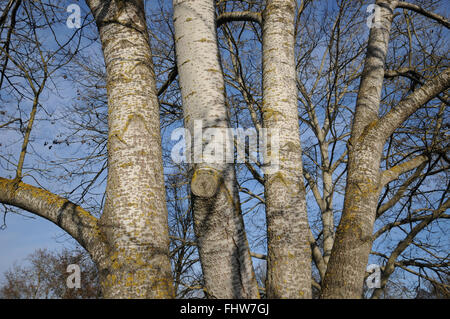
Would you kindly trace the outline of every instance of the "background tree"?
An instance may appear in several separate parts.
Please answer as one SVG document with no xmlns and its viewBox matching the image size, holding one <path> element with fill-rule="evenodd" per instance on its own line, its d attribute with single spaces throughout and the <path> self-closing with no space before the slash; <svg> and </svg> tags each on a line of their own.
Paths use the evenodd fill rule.
<svg viewBox="0 0 450 319">
<path fill-rule="evenodd" d="M 99 298 L 101 294 L 97 269 L 90 257 L 85 251 L 78 248 L 72 250 L 66 249 L 59 252 L 53 252 L 46 250 L 37 250 L 26 258 L 24 265 L 16 264 L 3 274 L 4 279 L 0 291 L 0 298 L 5 299 L 76 299 L 80 298 L 85 299 Z M 76 289 L 67 287 L 67 277 L 71 274 L 66 271 L 69 264 L 77 264 L 80 268 L 81 287 Z"/>
</svg>

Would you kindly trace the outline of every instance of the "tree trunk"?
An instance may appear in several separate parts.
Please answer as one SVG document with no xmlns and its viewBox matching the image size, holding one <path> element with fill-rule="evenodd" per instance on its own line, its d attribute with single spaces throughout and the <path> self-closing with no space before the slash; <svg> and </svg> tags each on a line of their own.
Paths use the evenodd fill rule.
<svg viewBox="0 0 450 319">
<path fill-rule="evenodd" d="M 324 209 L 322 213 L 323 235 L 323 256 L 325 264 L 328 264 L 331 253 L 333 247 L 334 239 L 334 223 L 333 200 L 333 188 L 332 173 L 324 169 L 323 176 L 323 200 L 325 205 Z M 324 159 L 328 161 L 327 157 Z"/>
<path fill-rule="evenodd" d="M 370 32 L 366 58 L 357 99 L 349 150 L 348 161 L 347 180 L 343 212 L 340 223 L 337 229 L 334 244 L 323 283 L 322 298 L 361 298 L 363 287 L 363 282 L 369 254 L 372 246 L 371 237 L 376 214 L 376 209 L 380 191 L 378 186 L 380 181 L 380 164 L 382 148 L 384 144 L 378 137 L 368 133 L 370 129 L 378 119 L 378 113 L 384 74 L 384 65 L 387 52 L 394 7 L 390 5 L 388 1 L 377 2 L 380 7 L 380 27 L 373 27 Z"/>
<path fill-rule="evenodd" d="M 144 11 L 143 1 L 100 1 L 92 0 L 88 2 L 96 20 L 101 40 L 107 72 L 108 116 L 109 131 L 108 140 L 108 174 L 105 206 L 99 225 L 108 249 L 108 265 L 99 269 L 104 298 L 173 298 L 173 287 L 169 257 L 169 247 L 168 226 L 163 173 L 159 118 L 159 106 L 156 94 L 155 79 Z"/>
<path fill-rule="evenodd" d="M 225 162 L 225 157 L 221 157 L 223 161 L 215 161 L 202 156 L 202 149 L 214 148 L 224 155 L 225 140 L 215 137 L 205 143 L 199 134 L 210 128 L 215 128 L 224 134 L 229 126 L 229 118 L 225 103 L 225 90 L 219 55 L 216 31 L 214 0 L 199 0 L 185 1 L 173 0 L 177 63 L 183 103 L 185 126 L 191 134 L 193 143 L 200 143 L 201 149 L 194 147 L 194 162 L 191 166 L 193 173 L 191 181 L 192 198 L 194 215 L 194 230 L 196 235 L 207 295 L 210 298 L 258 298 L 259 295 L 241 213 L 234 164 Z M 202 132 L 194 127 L 201 122 Z"/>
<path fill-rule="evenodd" d="M 363 290 L 364 277 L 372 244 L 372 238 L 373 226 L 376 218 L 377 206 L 380 193 L 383 187 L 393 178 L 420 165 L 424 161 L 419 158 L 403 164 L 384 172 L 380 172 L 380 163 L 385 142 L 398 126 L 419 108 L 450 86 L 450 67 L 438 74 L 408 96 L 381 118 L 378 115 L 384 75 L 384 64 L 388 48 L 389 36 L 394 11 L 397 1 L 377 1 L 380 11 L 380 26 L 371 29 L 369 37 L 367 53 L 356 105 L 355 113 L 349 145 L 347 180 L 343 212 L 340 223 L 337 229 L 335 241 L 323 283 L 322 298 L 361 298 Z"/>
<path fill-rule="evenodd" d="M 295 0 L 269 0 L 263 14 L 263 127 L 269 131 L 277 129 L 279 133 L 279 170 L 272 174 L 265 174 L 265 192 L 268 240 L 267 272 L 266 292 L 268 298 L 311 298 L 311 253 L 309 241 L 309 229 L 306 210 L 306 202 L 302 166 L 302 153 L 299 135 L 296 76 L 294 52 L 294 26 Z M 268 159 L 276 154 L 269 154 Z"/>
</svg>

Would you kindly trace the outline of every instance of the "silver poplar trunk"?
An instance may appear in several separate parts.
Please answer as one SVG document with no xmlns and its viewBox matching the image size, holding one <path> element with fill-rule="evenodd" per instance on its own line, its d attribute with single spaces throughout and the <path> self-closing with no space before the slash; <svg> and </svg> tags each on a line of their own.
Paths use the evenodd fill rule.
<svg viewBox="0 0 450 319">
<path fill-rule="evenodd" d="M 248 246 L 242 217 L 234 167 L 233 164 L 210 162 L 206 160 L 191 166 L 193 170 L 191 185 L 194 216 L 194 230 L 196 235 L 207 295 L 210 298 L 258 298 L 259 294 Z M 195 135 L 194 121 L 201 121 L 204 130 L 208 128 L 219 128 L 226 129 L 229 125 L 229 118 L 225 103 L 225 93 L 224 82 L 219 55 L 216 30 L 214 0 L 195 0 L 187 1 L 173 0 L 176 54 L 183 103 L 185 127 L 189 130 L 193 140 L 200 137 Z M 214 143 L 221 148 L 225 145 L 218 139 L 206 143 Z"/>
<path fill-rule="evenodd" d="M 389 1 L 379 1 L 380 7 L 380 27 L 371 29 L 369 37 L 365 63 L 357 98 L 349 149 L 346 187 L 343 214 L 336 233 L 334 246 L 328 264 L 322 288 L 322 298 L 362 298 L 363 283 L 369 255 L 372 245 L 372 235 L 380 189 L 380 163 L 384 140 L 367 132 L 377 123 L 379 107 L 384 76 L 384 65 L 387 52 L 394 7 Z"/>
<path fill-rule="evenodd" d="M 268 0 L 263 17 L 263 127 L 269 129 L 279 129 L 279 157 L 280 167 L 278 172 L 265 175 L 265 194 L 268 238 L 267 273 L 266 291 L 268 298 L 311 298 L 311 251 L 309 241 L 309 228 L 307 219 L 305 189 L 303 180 L 302 151 L 300 143 L 298 117 L 296 75 L 294 51 L 294 26 L 295 0 Z"/>
<path fill-rule="evenodd" d="M 155 79 L 144 12 L 144 1 L 88 1 L 96 21 L 100 35 L 107 72 L 108 116 L 109 131 L 108 140 L 108 173 L 105 208 L 100 220 L 99 225 L 108 249 L 107 255 L 108 263 L 99 268 L 104 298 L 173 298 L 173 287 L 169 257 L 169 244 L 167 214 L 163 174 L 159 120 L 159 106 L 156 94 Z"/>
</svg>

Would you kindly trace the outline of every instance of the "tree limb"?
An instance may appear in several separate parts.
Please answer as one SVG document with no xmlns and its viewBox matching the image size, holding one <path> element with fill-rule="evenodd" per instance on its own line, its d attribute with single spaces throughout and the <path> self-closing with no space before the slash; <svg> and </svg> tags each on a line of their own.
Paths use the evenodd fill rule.
<svg viewBox="0 0 450 319">
<path fill-rule="evenodd" d="M 392 78 L 402 76 L 409 78 L 422 84 L 420 80 L 421 79 L 421 75 L 413 68 L 407 67 L 403 67 L 396 70 L 385 70 L 384 75 L 385 78 Z"/>
<path fill-rule="evenodd" d="M 75 239 L 95 258 L 96 253 L 104 253 L 105 249 L 101 239 L 101 233 L 98 226 L 97 219 L 84 209 L 68 200 L 43 189 L 24 183 L 20 181 L 7 179 L 0 177 L 0 203 L 17 207 L 44 218 L 52 222 L 60 227 Z"/>
<path fill-rule="evenodd" d="M 326 207 L 326 205 L 324 199 L 323 199 L 316 182 L 314 180 L 311 175 L 307 172 L 306 168 L 304 168 L 303 173 L 304 176 L 307 181 L 312 191 L 318 205 L 322 212 L 325 211 Z"/>
<path fill-rule="evenodd" d="M 265 260 L 267 259 L 267 255 L 263 254 L 256 253 L 254 252 L 250 252 L 250 256 L 256 258 L 260 259 Z"/>
<path fill-rule="evenodd" d="M 322 281 L 324 278 L 327 266 L 321 252 L 311 231 L 310 229 L 309 232 L 309 241 L 311 249 L 312 254 L 312 258 L 319 272 L 319 274 Z"/>
<path fill-rule="evenodd" d="M 393 197 L 386 202 L 386 203 L 381 205 L 377 210 L 377 218 L 378 218 L 382 215 L 389 209 L 395 205 L 401 198 L 407 189 L 409 185 L 415 181 L 420 175 L 423 169 L 425 168 L 426 164 L 424 161 L 415 171 L 400 187 Z"/>
<path fill-rule="evenodd" d="M 428 160 L 428 157 L 424 155 L 419 155 L 408 161 L 399 164 L 394 166 L 389 169 L 384 171 L 381 173 L 380 188 L 384 187 L 386 185 L 392 181 L 396 179 L 401 175 L 420 166 L 420 165 Z"/>
<path fill-rule="evenodd" d="M 176 66 L 174 66 L 170 72 L 166 81 L 159 89 L 157 93 L 157 95 L 158 97 L 163 94 L 170 85 L 176 78 L 178 74 L 178 71 Z"/>
<path fill-rule="evenodd" d="M 449 21 L 444 17 L 432 12 L 426 10 L 418 5 L 403 1 L 398 1 L 400 2 L 397 2 L 396 8 L 401 8 L 410 10 L 423 15 L 426 17 L 430 18 L 441 24 L 447 28 L 450 28 L 450 21 Z"/>
<path fill-rule="evenodd" d="M 384 233 L 389 230 L 395 227 L 403 225 L 412 223 L 413 222 L 421 221 L 429 218 L 429 215 L 422 215 L 424 216 L 419 216 L 410 218 L 406 218 L 401 220 L 390 223 L 385 225 L 376 232 L 373 236 L 373 240 L 377 239 L 379 237 Z M 450 215 L 447 214 L 443 214 L 439 216 L 439 218 L 444 219 L 450 219 Z"/>
<path fill-rule="evenodd" d="M 422 85 L 424 84 L 422 80 L 422 75 L 417 72 L 414 68 L 406 67 L 402 67 L 404 68 L 400 68 L 397 70 L 385 70 L 385 72 L 384 77 L 387 79 L 391 79 L 397 77 L 404 77 L 409 79 L 415 83 Z M 437 98 L 447 105 L 450 105 L 450 100 L 449 102 L 446 98 L 448 97 L 442 97 L 438 94 Z"/>
<path fill-rule="evenodd" d="M 262 16 L 260 12 L 244 11 L 240 12 L 236 11 L 234 12 L 227 12 L 220 14 L 217 18 L 217 27 L 219 27 L 224 24 L 228 22 L 237 21 L 244 21 L 255 22 L 261 25 L 262 23 Z"/>
<path fill-rule="evenodd" d="M 14 0 L 9 0 L 1 16 L 0 17 L 0 25 L 1 27 L 4 23 L 5 22 L 13 3 L 16 1 Z"/>
<path fill-rule="evenodd" d="M 377 121 L 377 123 L 373 128 L 378 136 L 384 140 L 386 140 L 408 117 L 425 104 L 450 86 L 450 68 L 445 69 L 445 70 L 429 80 L 421 87 L 412 93 L 398 104 L 395 108 L 391 109 L 390 111 Z"/>
<path fill-rule="evenodd" d="M 381 278 L 381 287 L 385 286 L 391 274 L 395 271 L 396 261 L 400 255 L 413 241 L 416 235 L 434 220 L 438 218 L 442 214 L 450 207 L 450 199 L 447 199 L 438 209 L 434 210 L 432 214 L 424 218 L 419 224 L 415 225 L 405 238 L 399 242 L 397 246 L 393 251 L 390 256 L 386 264 L 383 272 Z M 378 288 L 373 292 L 372 298 L 376 298 L 382 293 L 382 288 Z"/>
</svg>

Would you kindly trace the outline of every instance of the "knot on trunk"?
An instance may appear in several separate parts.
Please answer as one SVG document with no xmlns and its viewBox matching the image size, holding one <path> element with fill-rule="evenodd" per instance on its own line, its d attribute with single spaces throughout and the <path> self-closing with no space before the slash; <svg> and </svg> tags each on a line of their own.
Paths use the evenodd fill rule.
<svg viewBox="0 0 450 319">
<path fill-rule="evenodd" d="M 220 181 L 220 175 L 219 171 L 213 168 L 199 168 L 194 171 L 191 181 L 191 190 L 194 195 L 198 197 L 209 198 L 213 197 L 217 192 L 219 187 Z"/>
</svg>

